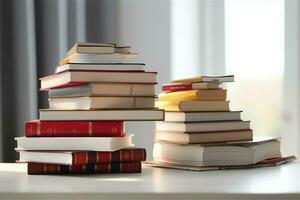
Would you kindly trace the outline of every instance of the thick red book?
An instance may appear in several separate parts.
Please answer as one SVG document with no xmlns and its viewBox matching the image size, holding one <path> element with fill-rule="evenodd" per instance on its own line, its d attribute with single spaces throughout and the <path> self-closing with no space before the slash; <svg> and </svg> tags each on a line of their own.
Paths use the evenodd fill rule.
<svg viewBox="0 0 300 200">
<path fill-rule="evenodd" d="M 63 151 L 27 151 L 21 150 L 19 151 L 20 157 L 19 162 L 40 163 L 58 164 L 67 165 L 73 165 L 96 164 L 102 163 L 123 162 L 131 162 L 144 161 L 146 158 L 146 150 L 142 148 L 130 148 L 126 149 L 122 149 L 117 151 L 111 152 L 107 152 L 85 151 L 67 151 L 69 152 Z"/>
<path fill-rule="evenodd" d="M 27 168 L 27 173 L 32 175 L 37 174 L 90 174 L 111 173 L 141 173 L 141 162 L 122 162 L 118 163 L 107 163 L 99 164 L 77 165 L 60 165 L 52 164 L 32 163 L 28 163 Z"/>
<path fill-rule="evenodd" d="M 125 135 L 123 125 L 124 125 L 123 121 L 46 121 L 34 120 L 32 121 L 27 121 L 25 124 L 25 136 L 28 137 L 121 137 Z"/>
</svg>

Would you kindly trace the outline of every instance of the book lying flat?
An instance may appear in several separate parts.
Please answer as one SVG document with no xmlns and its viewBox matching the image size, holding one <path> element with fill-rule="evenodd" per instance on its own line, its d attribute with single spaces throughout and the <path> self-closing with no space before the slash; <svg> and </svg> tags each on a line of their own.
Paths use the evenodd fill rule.
<svg viewBox="0 0 300 200">
<path fill-rule="evenodd" d="M 219 112 L 178 112 L 174 111 L 176 112 L 165 112 L 165 121 L 174 122 L 188 122 L 207 121 L 220 121 L 237 120 L 241 120 L 241 111 L 237 111 Z"/>
<path fill-rule="evenodd" d="M 194 77 L 183 79 L 173 80 L 172 83 L 191 83 L 208 82 L 214 82 L 218 83 L 227 82 L 234 82 L 234 76 L 232 75 L 227 75 L 223 76 L 204 76 Z"/>
<path fill-rule="evenodd" d="M 250 130 L 243 130 L 225 131 L 203 132 L 178 132 L 160 131 L 156 131 L 155 136 L 155 140 L 158 141 L 165 141 L 170 143 L 183 144 L 197 144 L 218 143 L 230 142 L 245 141 L 251 141 L 253 138 L 253 131 L 249 129 Z"/>
<path fill-rule="evenodd" d="M 43 163 L 52 164 L 73 165 L 78 165 L 95 164 L 104 163 L 127 162 L 133 162 L 144 161 L 146 158 L 146 150 L 142 148 L 126 148 L 128 149 L 123 149 L 116 151 L 111 152 L 97 151 L 19 151 L 19 162 Z"/>
<path fill-rule="evenodd" d="M 82 42 L 78 42 L 68 51 L 67 55 L 69 56 L 76 53 L 91 53 L 89 54 L 96 53 L 115 53 L 115 44 L 105 43 L 94 43 Z"/>
<path fill-rule="evenodd" d="M 145 64 L 139 63 L 120 63 L 116 64 L 104 63 L 105 64 L 98 63 L 94 64 L 88 63 L 89 64 L 68 63 L 70 64 L 61 65 L 57 66 L 55 72 L 56 73 L 58 73 L 69 70 L 85 70 L 92 71 L 90 70 L 101 71 L 144 71 L 144 68 Z"/>
<path fill-rule="evenodd" d="M 84 121 L 90 120 L 101 121 L 113 121 L 117 120 L 126 121 L 160 121 L 164 119 L 164 111 L 157 109 L 136 109 L 132 110 L 128 109 L 110 110 L 96 110 L 88 111 L 72 110 L 66 111 L 58 110 L 40 109 L 40 120 L 45 121 L 71 121 L 75 120 Z"/>
<path fill-rule="evenodd" d="M 226 90 L 222 89 L 206 90 L 208 89 L 203 89 L 199 90 L 193 90 L 177 91 L 169 93 L 161 93 L 159 96 L 159 100 L 161 101 L 165 101 L 177 103 L 181 101 L 188 101 L 199 100 L 208 101 L 206 100 L 213 101 L 225 101 L 226 99 Z"/>
<path fill-rule="evenodd" d="M 208 89 L 219 89 L 220 87 L 219 88 L 220 83 L 203 83 L 203 82 L 201 83 L 184 84 L 180 83 L 172 83 L 166 84 L 162 86 L 162 91 L 167 92 L 181 91 L 186 90 L 191 90 Z"/>
<path fill-rule="evenodd" d="M 59 65 L 62 65 L 70 63 L 125 63 L 129 61 L 135 57 L 137 55 L 133 53 L 120 53 L 100 54 L 82 54 L 76 53 L 67 57 L 59 62 Z"/>
<path fill-rule="evenodd" d="M 163 131 L 184 132 L 206 132 L 232 130 L 243 130 L 250 129 L 250 121 L 211 121 L 207 122 L 187 122 L 183 123 L 169 122 L 156 122 L 156 130 L 159 131 Z"/>
<path fill-rule="evenodd" d="M 154 108 L 155 97 L 74 97 L 70 98 L 52 98 L 48 100 L 49 102 L 49 108 L 55 110 L 55 109 L 60 110 L 83 110 L 104 109 L 115 109 L 124 108 L 128 109 L 133 108 L 131 109 L 140 108 L 150 108 L 148 109 Z"/>
<path fill-rule="evenodd" d="M 113 82 L 118 83 L 151 83 L 156 84 L 156 78 L 157 72 L 121 72 L 114 71 L 116 72 L 106 71 L 64 71 L 64 72 L 56 74 L 51 75 L 40 79 L 41 83 L 41 90 L 46 90 L 52 88 L 66 86 L 72 83 L 85 82 L 106 82 L 111 83 Z"/>
<path fill-rule="evenodd" d="M 203 166 L 220 166 L 243 165 L 247 165 L 254 164 L 267 159 L 276 158 L 281 157 L 280 144 L 280 140 L 268 140 L 259 143 L 255 143 L 237 144 L 212 146 L 196 145 L 181 145 L 168 143 L 158 142 L 154 143 L 153 156 L 154 160 L 163 161 L 186 165 Z"/>
<path fill-rule="evenodd" d="M 153 161 L 155 160 L 149 161 L 145 161 L 144 164 L 148 166 L 163 168 L 172 169 L 182 170 L 197 171 L 208 171 L 223 170 L 244 169 L 258 168 L 263 167 L 267 167 L 276 166 L 288 163 L 293 161 L 296 160 L 296 156 L 289 156 L 285 157 L 282 157 L 270 159 L 267 159 L 259 162 L 255 164 L 246 165 L 242 165 L 222 166 L 206 166 L 186 165 L 169 162 L 163 161 Z"/>
<path fill-rule="evenodd" d="M 174 111 L 189 112 L 193 112 L 212 111 L 228 111 L 230 110 L 229 105 L 229 101 L 182 101 L 178 102 L 164 101 L 157 101 L 155 104 L 155 106 L 166 111 Z"/>
<path fill-rule="evenodd" d="M 141 173 L 141 162 L 118 162 L 114 163 L 103 163 L 99 164 L 77 165 L 60 165 L 54 164 L 32 163 L 28 163 L 27 166 L 27 171 L 29 175 L 40 174 L 93 174 L 114 173 Z"/>
<path fill-rule="evenodd" d="M 68 151 L 73 150 L 80 151 L 78 150 L 87 151 L 116 151 L 125 148 L 133 146 L 132 141 L 132 135 L 126 135 L 123 137 L 33 137 L 29 138 L 25 137 L 18 137 L 14 139 L 17 141 L 17 150 L 59 150 Z"/>
<path fill-rule="evenodd" d="M 33 120 L 25 122 L 25 136 L 28 137 L 121 137 L 125 135 L 124 128 L 124 121 L 47 121 Z"/>
<path fill-rule="evenodd" d="M 50 98 L 69 97 L 92 96 L 155 96 L 155 85 L 153 84 L 135 84 L 115 83 L 90 83 L 86 84 L 70 87 L 51 89 L 48 91 L 48 95 Z"/>
</svg>

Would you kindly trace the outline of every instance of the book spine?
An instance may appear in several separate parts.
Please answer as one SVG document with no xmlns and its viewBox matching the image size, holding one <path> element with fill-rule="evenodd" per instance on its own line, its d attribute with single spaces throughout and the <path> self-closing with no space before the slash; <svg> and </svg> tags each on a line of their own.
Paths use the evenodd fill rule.
<svg viewBox="0 0 300 200">
<path fill-rule="evenodd" d="M 110 121 L 106 122 L 86 121 L 73 121 L 68 122 L 64 121 L 41 121 L 35 120 L 37 121 L 29 121 L 25 123 L 25 136 L 28 137 L 99 137 L 97 136 L 106 137 L 121 137 L 125 135 L 123 128 L 123 121 Z"/>
<path fill-rule="evenodd" d="M 184 90 L 192 90 L 193 88 L 192 84 L 184 84 L 180 85 L 170 85 L 162 86 L 162 91 L 167 92 L 179 91 Z"/>
<path fill-rule="evenodd" d="M 141 173 L 141 162 L 123 162 L 118 163 L 109 163 L 99 164 L 77 165 L 58 165 L 54 164 L 32 163 L 28 163 L 27 168 L 27 173 L 31 175 L 38 174 L 91 174 L 112 173 Z"/>
<path fill-rule="evenodd" d="M 118 151 L 112 152 L 97 152 L 93 151 L 89 152 L 77 152 L 72 154 L 72 165 L 80 165 L 89 164 L 104 163 L 125 162 L 144 161 L 146 158 L 146 150 L 144 149 L 123 149 Z"/>
</svg>

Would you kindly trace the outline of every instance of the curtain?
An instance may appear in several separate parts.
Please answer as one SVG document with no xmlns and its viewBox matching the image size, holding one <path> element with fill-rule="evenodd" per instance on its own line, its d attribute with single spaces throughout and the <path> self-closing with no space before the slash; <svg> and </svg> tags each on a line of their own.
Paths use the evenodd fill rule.
<svg viewBox="0 0 300 200">
<path fill-rule="evenodd" d="M 117 42 L 117 36 L 115 26 L 111 26 L 106 30 L 107 22 L 117 24 L 116 19 L 117 1 L 100 0 L 102 1 L 92 0 L 28 0 L 24 1 L 12 0 L 2 0 L 1 3 L 0 27 L 1 31 L 0 54 L 0 88 L 0 161 L 9 162 L 14 162 L 16 158 L 14 137 L 23 135 L 25 121 L 38 118 L 38 108 L 47 108 L 47 94 L 43 94 L 38 91 L 39 85 L 38 77 L 39 78 L 53 73 L 58 61 L 64 57 L 67 50 L 77 41 L 90 41 Z M 116 17 L 107 17 L 108 15 Z"/>
</svg>

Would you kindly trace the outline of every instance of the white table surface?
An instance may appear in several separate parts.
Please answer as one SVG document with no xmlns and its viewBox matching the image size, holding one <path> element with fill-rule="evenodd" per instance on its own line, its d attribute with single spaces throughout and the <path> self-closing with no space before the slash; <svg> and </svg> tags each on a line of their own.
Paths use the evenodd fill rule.
<svg viewBox="0 0 300 200">
<path fill-rule="evenodd" d="M 300 199 L 300 162 L 294 162 L 280 166 L 254 169 L 197 172 L 147 167 L 144 165 L 142 174 L 113 174 L 91 175 L 26 175 L 26 164 L 0 164 L 0 199 L 70 199 L 74 200 L 79 199 L 163 199 L 271 199 Z"/>
</svg>

